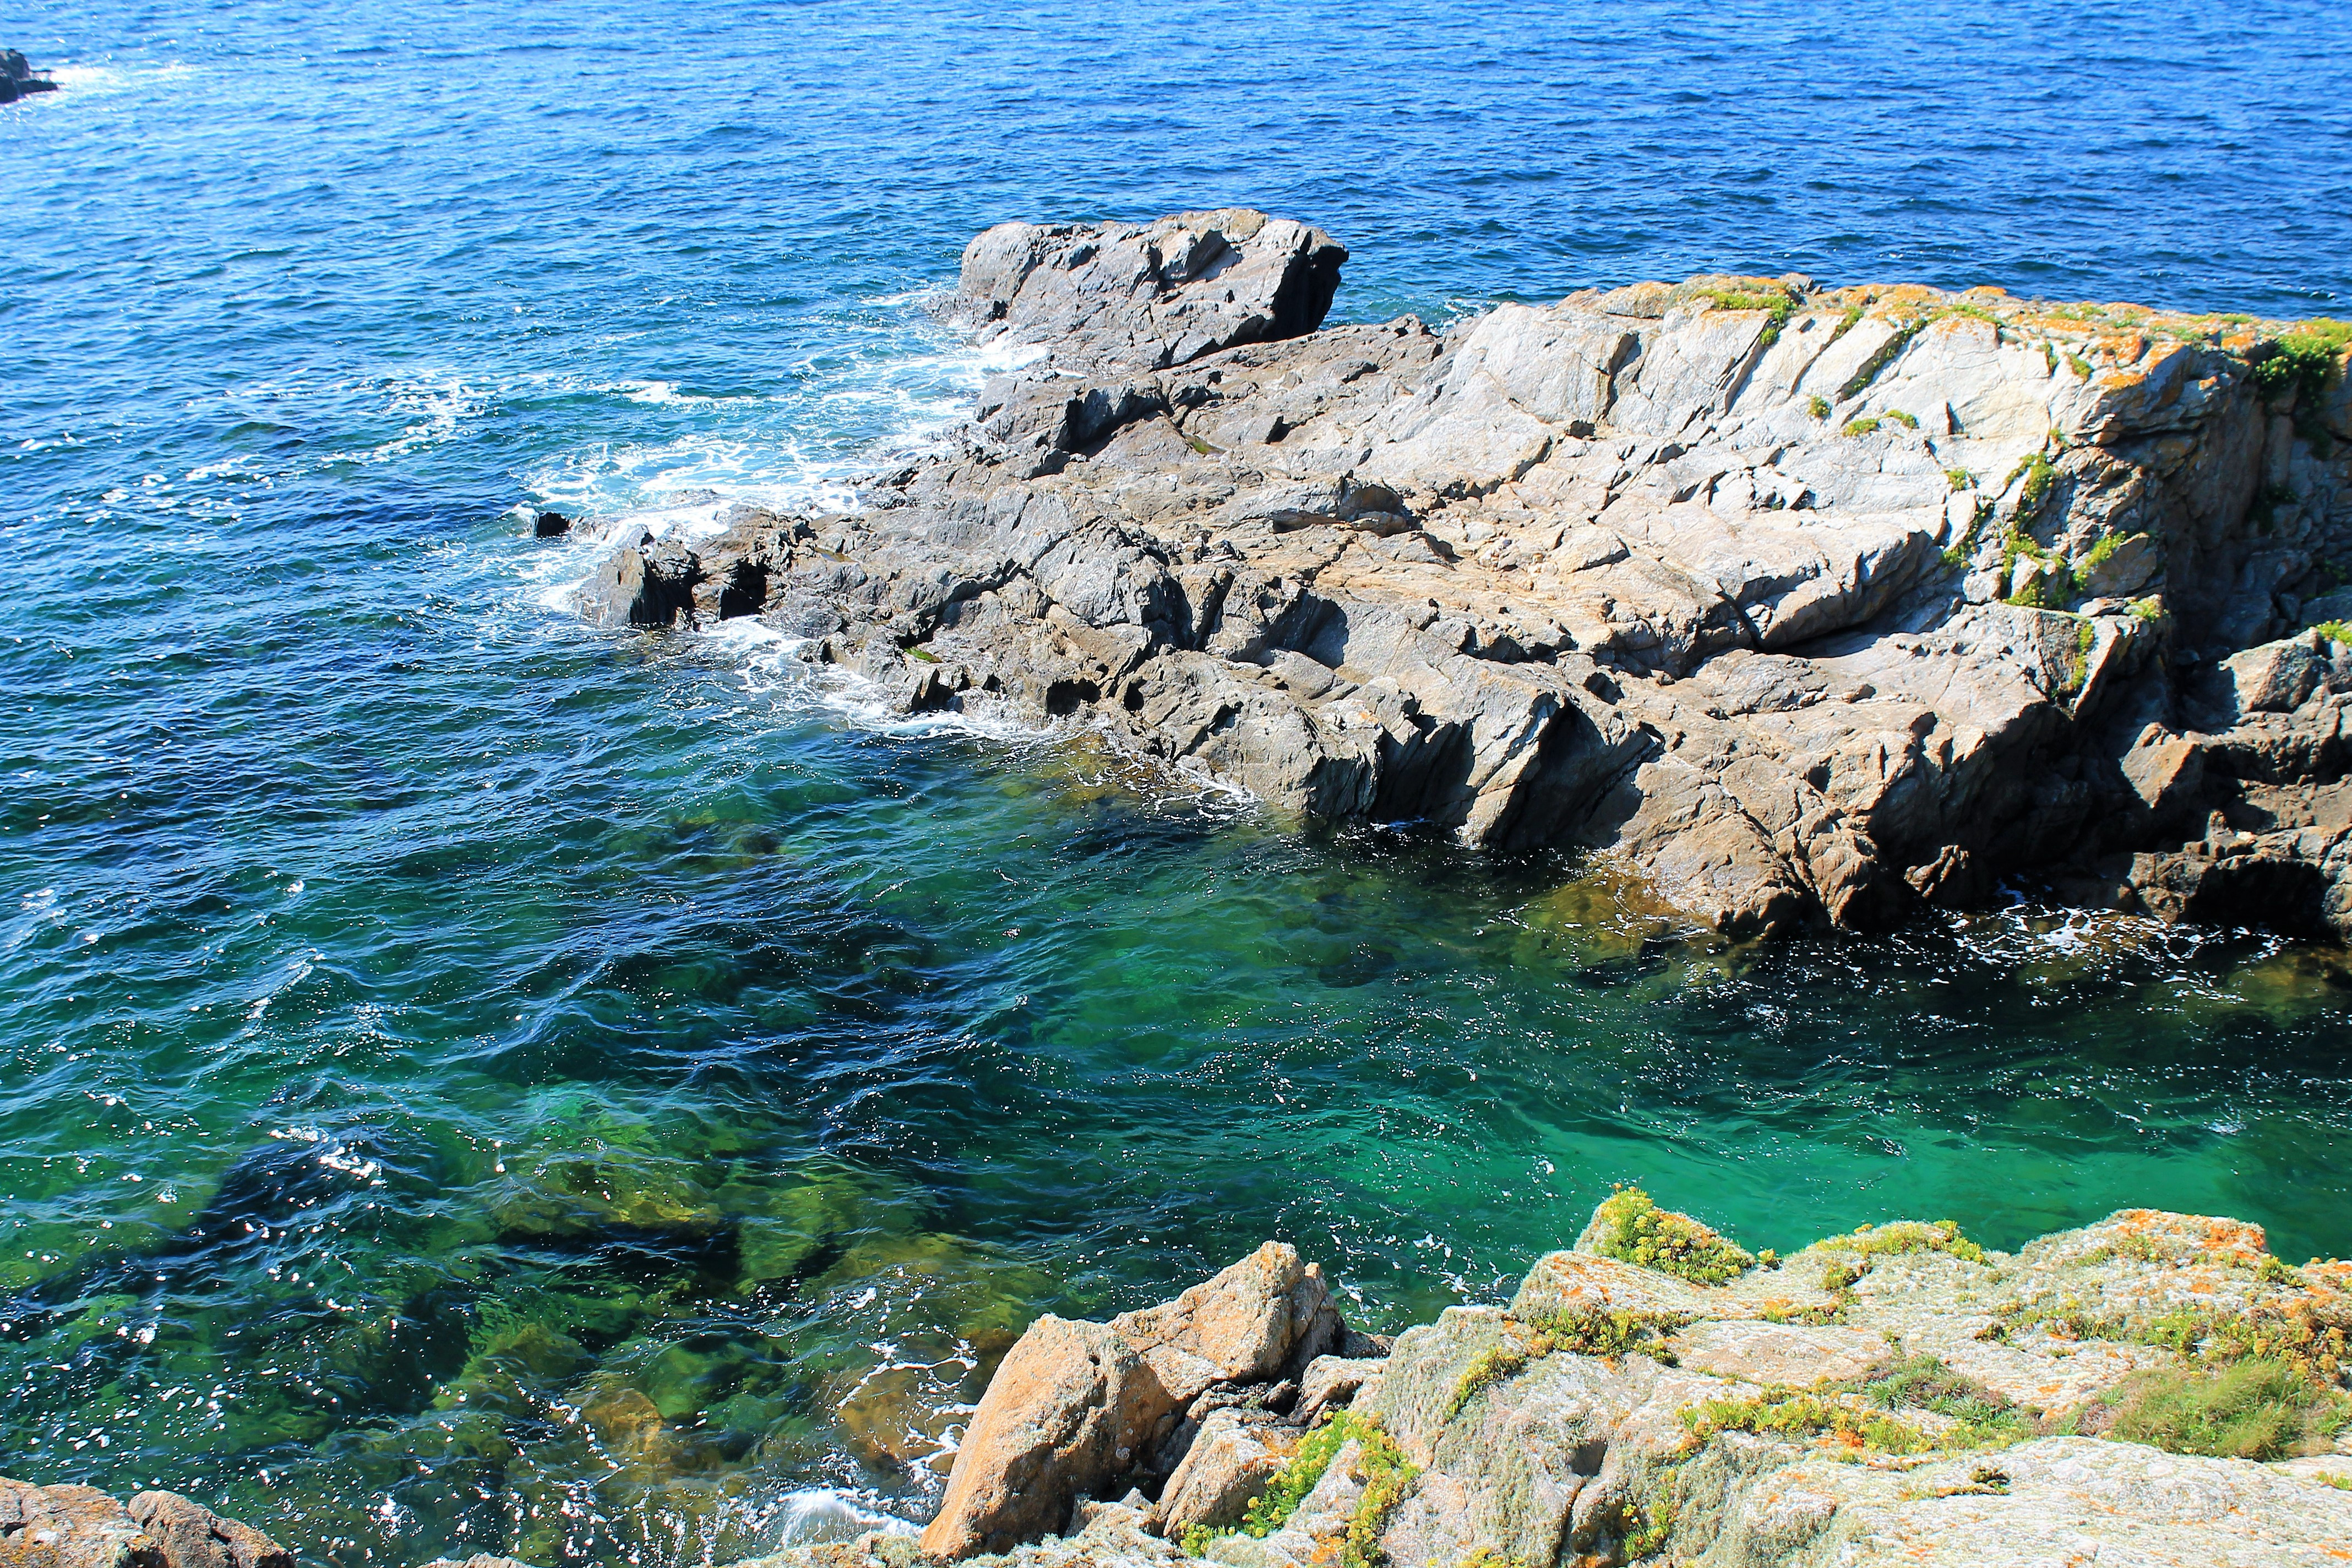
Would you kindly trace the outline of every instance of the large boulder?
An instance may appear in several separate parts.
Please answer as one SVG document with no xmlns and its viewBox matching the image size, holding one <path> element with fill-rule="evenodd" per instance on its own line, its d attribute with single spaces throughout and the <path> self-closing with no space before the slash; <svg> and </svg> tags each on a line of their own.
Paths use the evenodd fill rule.
<svg viewBox="0 0 2352 1568">
<path fill-rule="evenodd" d="M 1181 365 L 1234 345 L 1295 337 L 1321 325 L 1348 252 L 1318 229 L 1245 208 L 1176 215 L 1146 226 L 1002 223 L 973 238 L 963 252 L 959 291 L 963 309 L 983 320 L 982 337 L 1050 347 L 1064 363 L 1154 369 Z"/>
<path fill-rule="evenodd" d="M 217 1515 L 179 1494 L 151 1490 L 132 1496 L 127 1506 L 129 1514 L 159 1543 L 171 1568 L 294 1568 L 294 1554 L 255 1528 Z"/>
<path fill-rule="evenodd" d="M 1001 1363 L 971 1421 L 939 1513 L 921 1536 L 926 1555 L 950 1559 L 1009 1549 L 1066 1527 L 1074 1505 L 1126 1474 L 1172 1424 L 1177 1405 L 1146 1360 L 1109 1326 L 1062 1319 L 1049 1314 L 1034 1323 Z"/>
<path fill-rule="evenodd" d="M 1213 1383 L 1255 1384 L 1295 1374 L 1314 1359 L 1337 1349 L 1344 1329 L 1319 1265 L 1306 1265 L 1289 1244 L 1268 1242 L 1243 1260 L 1167 1303 L 1118 1315 L 1110 1328 L 1141 1354 L 1179 1404 L 1187 1404 Z"/>
</svg>

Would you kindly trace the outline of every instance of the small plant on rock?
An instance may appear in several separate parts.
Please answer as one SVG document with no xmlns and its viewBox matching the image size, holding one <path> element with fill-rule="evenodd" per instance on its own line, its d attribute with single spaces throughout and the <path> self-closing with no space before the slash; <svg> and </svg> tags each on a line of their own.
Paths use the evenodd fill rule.
<svg viewBox="0 0 2352 1568">
<path fill-rule="evenodd" d="M 1864 1226 L 1852 1234 L 1824 1238 L 1819 1245 L 1828 1250 L 1857 1254 L 1865 1258 L 1918 1252 L 1941 1252 L 1972 1263 L 1984 1264 L 1988 1258 L 1983 1247 L 1963 1237 L 1957 1222 L 1948 1219 L 1933 1222 L 1896 1221 L 1882 1226 Z"/>
<path fill-rule="evenodd" d="M 2321 1448 L 2352 1420 L 2352 1402 L 2317 1387 L 2283 1358 L 2249 1359 L 2219 1368 L 2176 1367 L 2138 1374 L 2110 1396 L 2114 1415 L 2109 1436 L 2143 1442 L 2171 1451 L 2266 1461 Z"/>
<path fill-rule="evenodd" d="M 1443 1420 L 1451 1423 L 1484 1389 L 1517 1377 L 1532 1359 L 1528 1350 L 1507 1338 L 1478 1354 L 1460 1375 L 1449 1398 Z"/>
<path fill-rule="evenodd" d="M 1745 1250 L 1690 1216 L 1662 1209 L 1639 1187 L 1620 1186 L 1595 1214 L 1601 1233 L 1593 1247 L 1601 1255 L 1653 1268 L 1695 1283 L 1722 1285 L 1754 1266 L 1755 1258 Z"/>
<path fill-rule="evenodd" d="M 1809 413 L 1815 420 L 1826 420 L 1832 413 L 1832 405 L 1827 399 L 1818 395 L 1813 395 L 1808 398 L 1806 405 Z"/>
<path fill-rule="evenodd" d="M 1918 1354 L 1859 1384 L 1856 1391 L 1889 1409 L 1923 1409 L 1954 1418 L 1962 1424 L 1937 1440 L 1944 1447 L 1975 1447 L 2020 1442 L 2033 1434 L 2031 1424 L 2014 1404 L 1960 1373 L 1936 1356 Z"/>
<path fill-rule="evenodd" d="M 2319 320 L 2305 322 L 2256 349 L 2250 371 L 2255 388 L 2266 401 L 2277 402 L 2295 394 L 2314 400 L 2327 389 L 2338 373 L 2338 357 L 2352 342 L 2352 322 Z"/>
<path fill-rule="evenodd" d="M 1843 433 L 1852 437 L 1874 433 L 1880 428 L 1881 421 L 1874 417 L 1856 417 L 1846 424 Z"/>
<path fill-rule="evenodd" d="M 1359 1465 L 1365 1485 L 1349 1524 L 1342 1568 L 1377 1568 L 1381 1557 L 1377 1543 L 1396 1504 L 1419 1473 L 1373 1415 L 1343 1408 L 1326 1416 L 1303 1437 L 1289 1461 L 1272 1478 L 1264 1492 L 1248 1505 L 1239 1531 L 1260 1540 L 1281 1529 L 1320 1482 L 1341 1450 L 1351 1441 L 1360 1445 Z M 1180 1543 L 1188 1554 L 1199 1556 L 1220 1532 L 1193 1526 L 1184 1531 Z"/>
<path fill-rule="evenodd" d="M 1909 1424 L 1847 1402 L 1776 1387 L 1749 1401 L 1710 1399 L 1681 1412 L 1685 1426 L 1702 1442 L 1727 1430 L 1800 1438 L 1830 1437 L 1849 1449 L 1892 1454 L 1924 1453 L 1935 1446 L 1922 1432 Z"/>
</svg>

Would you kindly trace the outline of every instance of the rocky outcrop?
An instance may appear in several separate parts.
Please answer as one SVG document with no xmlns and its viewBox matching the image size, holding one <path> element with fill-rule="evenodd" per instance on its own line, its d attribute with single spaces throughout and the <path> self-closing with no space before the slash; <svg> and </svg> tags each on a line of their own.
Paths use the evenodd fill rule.
<svg viewBox="0 0 2352 1568">
<path fill-rule="evenodd" d="M 1914 288 L 1818 288 L 1808 279 L 1703 278 L 1501 307 L 1438 331 L 1416 320 L 1321 328 L 1342 251 L 1303 226 L 1226 211 L 1138 227 L 1000 225 L 967 249 L 957 310 L 1034 358 L 987 384 L 970 423 L 919 462 L 872 479 L 855 514 L 786 518 L 738 508 L 705 543 L 634 540 L 584 594 L 589 614 L 614 624 L 687 625 L 751 614 L 903 706 L 1089 723 L 1144 753 L 1234 780 L 1279 807 L 1327 819 L 1416 822 L 1496 850 L 1582 845 L 1623 854 L 1689 913 L 1733 935 L 1887 923 L 1922 908 L 1983 902 L 2009 878 L 2169 920 L 2255 920 L 2305 932 L 2352 932 L 2352 788 L 2344 778 L 2352 654 L 2329 610 L 2352 571 L 2352 426 L 2337 335 Z"/>
<path fill-rule="evenodd" d="M 96 1489 L 74 1484 L 43 1488 L 0 1477 L 0 1563 L 11 1568 L 295 1568 L 292 1553 L 250 1526 L 215 1515 L 179 1494 L 153 1491 L 135 1495 L 127 1505 Z"/>
<path fill-rule="evenodd" d="M 1097 1325 L 1045 1316 L 1027 1331 L 994 1374 L 958 1452 L 940 1510 L 921 1536 L 925 1553 L 950 1558 L 1002 1551 L 1062 1530 L 1078 1505 L 1142 1487 L 1177 1501 L 1183 1523 L 1230 1523 L 1287 1449 L 1252 1435 L 1298 1400 L 1299 1378 L 1335 1360 L 1332 1351 L 1378 1353 L 1382 1343 L 1346 1330 L 1318 1266 L 1306 1265 L 1289 1245 L 1269 1242 L 1235 1265 L 1171 1301 Z M 1342 1398 L 1339 1378 L 1317 1380 L 1322 1404 Z"/>
<path fill-rule="evenodd" d="M 1948 1224 L 1896 1223 L 1824 1239 L 1785 1259 L 1747 1253 L 1643 1199 L 1645 1233 L 1699 1238 L 1671 1256 L 1685 1278 L 1580 1247 L 1539 1260 L 1508 1307 L 1457 1307 L 1399 1337 L 1386 1358 L 1313 1361 L 1306 1388 L 1350 1387 L 1354 1403 L 1255 1400 L 1210 1410 L 1161 1489 L 1147 1467 L 1122 1478 L 1092 1464 L 1071 1488 L 1045 1465 L 1026 1483 L 1069 1502 L 1063 1533 L 990 1541 L 1024 1568 L 1171 1565 L 1193 1554 L 1227 1568 L 1307 1568 L 1334 1563 L 1507 1563 L 1539 1568 L 1653 1562 L 1766 1568 L 1797 1564 L 2291 1563 L 2337 1562 L 2352 1550 L 2352 1263 L 2288 1268 L 2269 1256 L 2259 1226 L 2138 1209 L 2002 1254 L 1976 1247 Z M 1265 1252 L 1171 1304 L 1120 1322 L 1193 1322 L 1187 1353 L 1206 1349 L 1207 1302 L 1260 1301 L 1257 1328 L 1282 1322 L 1275 1280 L 1306 1272 Z M 771 1568 L 908 1568 L 913 1543 L 872 1536 L 762 1560 Z M 1034 1385 L 1038 1357 L 1100 1358 L 1108 1342 L 1051 1319 L 998 1377 Z M 1223 1364 L 1268 1378 L 1290 1354 L 1247 1331 L 1217 1339 L 1263 1347 Z M 1583 1240 L 1633 1251 L 1606 1205 Z M 995 1466 L 991 1447 L 969 1445 L 958 1465 Z M 948 1537 L 925 1535 L 926 1554 L 961 1555 Z"/>
</svg>

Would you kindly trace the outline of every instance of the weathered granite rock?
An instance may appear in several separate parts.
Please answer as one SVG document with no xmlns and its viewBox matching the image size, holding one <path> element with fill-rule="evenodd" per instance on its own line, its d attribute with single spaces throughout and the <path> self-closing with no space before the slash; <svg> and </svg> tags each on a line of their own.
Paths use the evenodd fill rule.
<svg viewBox="0 0 2352 1568">
<path fill-rule="evenodd" d="M 1002 1551 L 1062 1529 L 1075 1508 L 1140 1483 L 1176 1510 L 1172 1525 L 1229 1522 L 1255 1497 L 1296 1437 L 1299 1377 L 1319 1363 L 1317 1398 L 1327 1404 L 1362 1385 L 1362 1373 L 1349 1381 L 1345 1369 L 1378 1362 L 1335 1363 L 1334 1349 L 1377 1353 L 1379 1342 L 1347 1330 L 1318 1266 L 1306 1264 L 1289 1244 L 1268 1242 L 1248 1257 L 1169 1302 L 1120 1315 L 1106 1326 L 1045 1316 L 1030 1327 L 995 1374 L 958 1452 L 941 1510 L 921 1538 L 925 1552 L 944 1558 Z"/>
<path fill-rule="evenodd" d="M 1299 1396 L 1293 1413 L 1299 1421 L 1310 1422 L 1328 1410 L 1349 1405 L 1359 1398 L 1376 1393 L 1386 1368 L 1386 1356 L 1393 1352 L 1391 1344 L 1377 1358 L 1327 1355 L 1316 1358 L 1302 1373 Z"/>
<path fill-rule="evenodd" d="M 1002 223 L 975 237 L 964 249 L 957 306 L 981 323 L 976 337 L 1044 348 L 1060 366 L 1158 370 L 1242 344 L 1297 336 L 1320 325 L 1331 302 L 1348 253 L 1318 230 L 1243 208 L 1178 215 L 1147 226 Z"/>
<path fill-rule="evenodd" d="M 293 1568 L 294 1555 L 257 1530 L 215 1514 L 180 1495 L 165 1492 L 139 1493 L 127 1505 L 96 1489 L 74 1484 L 43 1488 L 0 1477 L 0 1563 L 11 1568 Z"/>
<path fill-rule="evenodd" d="M 920 460 L 871 480 L 851 515 L 782 518 L 746 511 L 703 544 L 631 542 L 583 595 L 590 613 L 613 624 L 681 625 L 752 614 L 898 705 L 1088 723 L 1147 755 L 1212 771 L 1285 809 L 1338 820 L 1416 821 L 1499 850 L 1579 845 L 1620 851 L 1691 915 L 1733 934 L 1889 923 L 1916 910 L 1985 901 L 2006 878 L 2038 877 L 2154 915 L 2352 933 L 2352 793 L 2343 760 L 2352 651 L 2286 635 L 2352 558 L 2352 447 L 2315 442 L 2343 391 L 2308 420 L 2251 374 L 2265 329 L 1913 288 L 1816 289 L 1808 279 L 1698 279 L 1503 307 L 1437 332 L 1417 321 L 1318 328 L 1343 253 L 1311 228 L 1229 211 L 1142 226 L 999 226 L 967 249 L 959 310 L 1041 357 L 988 384 L 971 422 Z"/>
<path fill-rule="evenodd" d="M 1309 1363 L 1337 1347 L 1343 1329 L 1319 1265 L 1306 1265 L 1289 1244 L 1268 1242 L 1249 1257 L 1168 1303 L 1119 1315 L 1109 1327 L 1141 1354 L 1179 1405 L 1188 1404 L 1214 1383 L 1256 1384 L 1295 1375 Z"/>
<path fill-rule="evenodd" d="M 920 1542 L 926 1554 L 950 1558 L 1003 1550 L 1063 1528 L 1075 1504 L 1126 1473 L 1165 1432 L 1178 1407 L 1146 1361 L 1112 1329 L 1047 1315 L 1032 1326 L 1002 1363 L 973 1416 L 939 1512 Z"/>
<path fill-rule="evenodd" d="M 1297 1428 L 1285 1428 L 1276 1415 L 1228 1408 L 1213 1412 L 1202 1425 L 1181 1464 L 1168 1480 L 1154 1520 L 1162 1532 L 1173 1540 L 1191 1526 L 1224 1527 L 1236 1524 L 1296 1447 Z"/>
<path fill-rule="evenodd" d="M 1323 1357 L 1307 1366 L 1297 1405 L 1236 1404 L 1230 1382 L 1202 1395 L 1198 1434 L 1156 1504 L 1077 1502 L 1067 1536 L 1024 1545 L 1004 1561 L 1033 1568 L 1171 1563 L 1165 1537 L 1233 1525 L 1349 1381 L 1358 1387 L 1347 1437 L 1296 1511 L 1264 1536 L 1217 1534 L 1203 1549 L 1223 1568 L 1322 1568 L 1353 1552 L 1403 1564 L 1500 1559 L 1543 1568 L 1653 1562 L 1753 1568 L 1905 1563 L 2319 1563 L 2352 1553 L 2352 1497 L 2329 1480 L 2352 1472 L 2352 1441 L 2268 1464 L 2179 1454 L 2104 1437 L 2044 1435 L 2053 1423 L 2105 1430 L 2098 1416 L 2138 1373 L 2183 1366 L 2175 1324 L 2185 1309 L 2299 1346 L 2307 1375 L 2348 1402 L 2342 1332 L 2352 1324 L 2352 1263 L 2285 1267 L 2269 1256 L 2261 1228 L 2225 1219 L 2129 1209 L 2006 1255 L 1974 1247 L 1950 1225 L 1899 1222 L 1833 1237 L 1716 1285 L 1696 1285 L 1588 1251 L 1552 1253 L 1532 1269 L 1510 1309 L 1458 1307 L 1400 1336 L 1384 1362 Z M 1264 1252 L 1225 1274 L 1143 1320 L 1204 1322 L 1210 1300 L 1272 1301 L 1306 1271 Z M 906 1568 L 869 1542 L 782 1554 L 772 1568 Z M 1372 1442 L 1390 1446 L 1385 1492 L 1369 1490 Z M 1266 1349 L 1247 1359 L 1262 1379 L 1279 1359 Z M 1611 1226 L 1593 1226 L 1580 1239 L 1612 1246 Z"/>
<path fill-rule="evenodd" d="M 128 1512 L 160 1546 L 171 1568 L 294 1568 L 294 1554 L 254 1527 L 222 1518 L 182 1495 L 152 1490 L 133 1496 L 127 1505 Z"/>
</svg>

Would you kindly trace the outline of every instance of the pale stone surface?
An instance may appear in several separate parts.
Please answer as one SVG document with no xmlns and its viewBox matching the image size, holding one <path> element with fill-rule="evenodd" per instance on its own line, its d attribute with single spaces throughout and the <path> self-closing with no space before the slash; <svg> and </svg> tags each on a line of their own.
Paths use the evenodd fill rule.
<svg viewBox="0 0 2352 1568">
<path fill-rule="evenodd" d="M 294 1568 L 293 1554 L 257 1529 L 215 1514 L 183 1496 L 165 1492 L 142 1492 L 126 1504 L 96 1489 L 74 1484 L 43 1488 L 0 1477 L 0 1563 L 9 1568 Z"/>
<path fill-rule="evenodd" d="M 1387 1366 L 1386 1357 L 1358 1357 L 1325 1355 L 1317 1357 L 1304 1371 L 1300 1380 L 1300 1393 L 1295 1413 L 1300 1420 L 1310 1421 L 1326 1409 L 1347 1405 L 1375 1392 Z"/>
<path fill-rule="evenodd" d="M 126 1506 L 130 1514 L 159 1544 L 172 1568 L 294 1568 L 294 1554 L 259 1531 L 233 1520 L 224 1519 L 181 1495 L 152 1490 L 133 1496 Z"/>
<path fill-rule="evenodd" d="M 1181 1464 L 1169 1479 L 1155 1516 L 1161 1533 L 1177 1539 L 1188 1526 L 1223 1527 L 1236 1524 L 1296 1447 L 1297 1430 L 1236 1409 L 1220 1409 L 1208 1415 Z"/>
<path fill-rule="evenodd" d="M 1548 1254 L 1532 1267 L 1511 1302 L 1511 1313 L 1523 1321 L 1537 1322 L 1560 1314 L 1596 1310 L 1685 1314 L 1712 1317 L 1753 1317 L 1758 1309 L 1717 1288 L 1691 1283 L 1632 1263 L 1583 1251 L 1569 1250 Z"/>
<path fill-rule="evenodd" d="M 939 1512 L 922 1535 L 922 1549 L 930 1555 L 954 1558 L 1010 1548 L 1063 1527 L 1075 1503 L 1129 1469 L 1171 1425 L 1177 1405 L 1141 1356 L 1109 1327 L 1045 1316 L 1039 1319 L 1006 1355 L 971 1421 Z"/>
<path fill-rule="evenodd" d="M 1110 1324 L 1152 1367 L 1177 1404 L 1187 1404 L 1213 1382 L 1260 1383 L 1297 1369 L 1337 1346 L 1342 1327 L 1319 1265 L 1306 1265 L 1289 1244 L 1267 1242 L 1249 1257 L 1170 1302 L 1118 1316 Z"/>
<path fill-rule="evenodd" d="M 2041 1439 L 1992 1455 L 1914 1466 L 1868 1467 L 1811 1457 L 1741 1477 L 1729 1464 L 1703 1462 L 1686 1472 L 1696 1496 L 1679 1516 L 1667 1552 L 1705 1545 L 1708 1568 L 1759 1568 L 1832 1563 L 1855 1568 L 2056 1568 L 2062 1564 L 2117 1563 L 2158 1568 L 2265 1568 L 2339 1563 L 2352 1554 L 2352 1495 L 2240 1462 L 2170 1455 L 2137 1445 L 2063 1437 Z"/>
<path fill-rule="evenodd" d="M 1884 1336 L 1854 1329 L 1750 1321 L 1718 1321 L 1696 1324 L 1675 1335 L 1671 1346 L 1685 1367 L 1751 1383 L 1808 1387 L 1820 1381 L 1843 1381 L 1861 1378 L 1890 1358 L 1890 1345 Z"/>
</svg>

